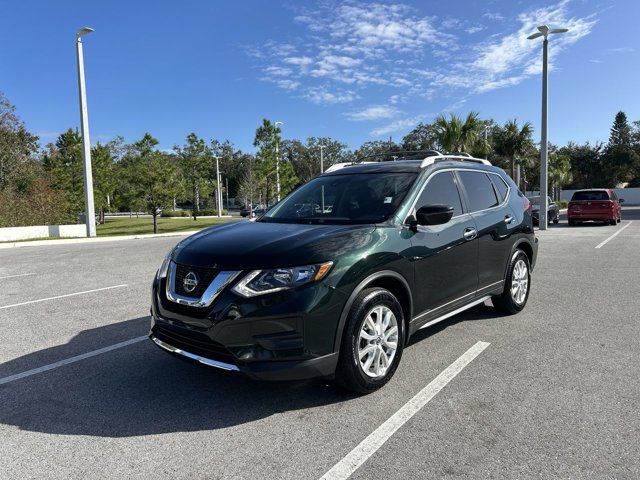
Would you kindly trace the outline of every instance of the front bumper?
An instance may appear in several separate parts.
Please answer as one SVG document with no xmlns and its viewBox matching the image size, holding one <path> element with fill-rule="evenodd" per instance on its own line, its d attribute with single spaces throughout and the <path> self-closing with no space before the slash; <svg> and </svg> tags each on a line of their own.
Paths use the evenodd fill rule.
<svg viewBox="0 0 640 480">
<path fill-rule="evenodd" d="M 169 353 L 188 360 L 223 370 L 243 373 L 253 379 L 270 381 L 299 380 L 318 377 L 323 377 L 327 378 L 333 376 L 337 365 L 338 354 L 334 353 L 320 357 L 306 360 L 292 361 L 257 362 L 242 365 L 228 363 L 194 354 L 180 349 L 159 339 L 151 333 L 149 338 L 158 346 Z"/>
<path fill-rule="evenodd" d="M 272 294 L 250 298 L 241 297 L 230 290 L 231 285 L 217 297 L 209 308 L 197 308 L 180 305 L 168 299 L 166 293 L 166 279 L 154 281 L 151 310 L 152 322 L 149 337 L 154 344 L 177 357 L 224 370 L 242 373 L 252 378 L 266 380 L 299 380 L 316 377 L 332 377 L 336 367 L 338 356 L 334 349 L 334 342 L 341 311 L 348 298 L 345 294 L 322 283 L 305 286 L 296 290 L 277 292 Z"/>
</svg>

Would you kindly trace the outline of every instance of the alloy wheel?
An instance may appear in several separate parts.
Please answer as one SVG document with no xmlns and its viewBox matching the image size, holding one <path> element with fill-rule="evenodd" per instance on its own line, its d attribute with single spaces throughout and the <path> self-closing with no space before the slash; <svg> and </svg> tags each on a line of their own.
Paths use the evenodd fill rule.
<svg viewBox="0 0 640 480">
<path fill-rule="evenodd" d="M 514 302 L 518 305 L 522 305 L 526 299 L 529 284 L 528 271 L 528 267 L 523 259 L 519 259 L 514 266 L 513 270 L 511 286 L 511 295 Z"/>
<path fill-rule="evenodd" d="M 392 310 L 383 305 L 377 305 L 366 316 L 361 328 L 358 341 L 358 358 L 361 369 L 369 378 L 382 378 L 391 366 L 397 351 L 399 334 L 397 319 Z"/>
</svg>

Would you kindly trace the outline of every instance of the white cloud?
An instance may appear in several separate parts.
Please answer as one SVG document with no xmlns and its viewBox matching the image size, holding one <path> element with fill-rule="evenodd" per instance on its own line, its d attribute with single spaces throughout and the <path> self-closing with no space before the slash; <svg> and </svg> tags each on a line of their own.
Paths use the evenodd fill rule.
<svg viewBox="0 0 640 480">
<path fill-rule="evenodd" d="M 318 87 L 310 87 L 302 96 L 302 97 L 318 105 L 327 105 L 347 103 L 352 101 L 358 98 L 358 96 L 355 92 L 348 90 L 343 90 L 339 89 L 332 91 L 323 86 Z"/>
<path fill-rule="evenodd" d="M 540 72 L 540 40 L 530 41 L 525 38 L 541 24 L 570 28 L 568 33 L 551 37 L 550 69 L 559 54 L 591 32 L 597 21 L 594 16 L 575 16 L 570 12 L 571 0 L 560 0 L 556 3 L 539 8 L 528 8 L 514 17 L 488 11 L 479 18 L 470 19 L 447 17 L 443 19 L 421 14 L 418 9 L 407 5 L 376 2 L 359 3 L 355 0 L 346 0 L 340 3 L 318 2 L 309 7 L 294 5 L 295 21 L 304 28 L 302 34 L 296 32 L 295 42 L 286 38 L 281 42 L 267 41 L 259 48 L 247 49 L 249 55 L 259 63 L 263 79 L 299 97 L 320 105 L 348 103 L 362 97 L 388 98 L 389 107 L 397 104 L 412 105 L 416 102 L 430 102 L 442 95 L 455 105 L 457 99 L 515 85 Z M 352 108 L 347 117 L 386 114 L 364 107 L 358 111 Z M 502 32 L 483 34 L 492 22 L 501 21 Z M 624 46 L 607 53 L 628 51 Z"/>
<path fill-rule="evenodd" d="M 391 133 L 408 130 L 414 128 L 417 124 L 425 119 L 426 115 L 417 116 L 404 119 L 396 120 L 388 124 L 373 129 L 370 133 L 373 136 L 378 136 L 387 135 Z"/>
<path fill-rule="evenodd" d="M 395 116 L 399 113 L 395 107 L 383 105 L 373 105 L 375 106 L 370 106 L 358 111 L 349 112 L 345 114 L 348 119 L 354 121 L 367 121 L 391 118 Z"/>
</svg>

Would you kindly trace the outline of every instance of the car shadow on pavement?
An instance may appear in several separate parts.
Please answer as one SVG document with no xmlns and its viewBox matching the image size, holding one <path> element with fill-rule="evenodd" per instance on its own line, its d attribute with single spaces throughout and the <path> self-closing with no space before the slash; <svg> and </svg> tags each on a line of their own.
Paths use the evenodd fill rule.
<svg viewBox="0 0 640 480">
<path fill-rule="evenodd" d="M 0 423 L 15 426 L 23 430 L 54 434 L 108 437 L 124 437 L 218 429 L 254 421 L 283 412 L 308 408 L 346 401 L 355 397 L 322 381 L 269 383 L 250 380 L 238 374 L 224 372 L 200 365 L 184 362 L 169 355 L 146 340 L 0 386 Z M 82 331 L 67 344 L 32 353 L 0 365 L 5 376 L 43 365 L 42 358 L 53 362 L 110 345 L 101 340 L 113 337 L 114 332 L 130 329 L 132 323 L 140 326 L 148 317 Z M 138 327 L 136 334 L 116 340 L 121 341 L 146 333 Z"/>
<path fill-rule="evenodd" d="M 484 305 L 479 305 L 472 308 L 433 325 L 419 330 L 412 335 L 407 346 L 408 348 L 456 324 L 466 321 L 472 321 L 495 320 L 503 316 L 492 307 Z"/>
</svg>

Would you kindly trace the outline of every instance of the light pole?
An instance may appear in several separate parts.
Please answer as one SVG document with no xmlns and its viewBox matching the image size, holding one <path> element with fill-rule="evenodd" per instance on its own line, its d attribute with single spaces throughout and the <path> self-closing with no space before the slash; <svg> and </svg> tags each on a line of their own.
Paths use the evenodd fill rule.
<svg viewBox="0 0 640 480">
<path fill-rule="evenodd" d="M 546 231 L 547 227 L 548 202 L 547 200 L 548 188 L 548 160 L 547 119 L 548 89 L 547 83 L 548 71 L 548 35 L 567 32 L 569 29 L 563 28 L 550 30 L 547 25 L 537 26 L 538 32 L 526 37 L 531 40 L 543 37 L 543 61 L 542 84 L 542 108 L 541 131 L 541 153 L 540 176 L 540 196 L 539 219 L 539 228 Z"/>
<path fill-rule="evenodd" d="M 319 146 L 320 150 L 320 165 L 321 175 L 324 171 L 323 158 L 323 151 L 326 147 L 325 145 L 321 145 Z"/>
<path fill-rule="evenodd" d="M 218 218 L 222 218 L 222 202 L 221 183 L 221 179 L 219 167 L 219 162 L 220 156 L 215 156 L 216 164 L 216 178 L 217 188 L 216 197 L 218 214 Z"/>
<path fill-rule="evenodd" d="M 485 149 L 486 147 L 487 149 L 485 153 L 485 160 L 489 159 L 488 158 L 488 135 L 489 125 L 485 125 L 484 130 Z"/>
<path fill-rule="evenodd" d="M 91 158 L 89 130 L 86 95 L 83 52 L 81 37 L 94 31 L 88 27 L 83 27 L 77 32 L 76 39 L 77 61 L 79 94 L 80 116 L 83 146 L 84 182 L 85 206 L 85 217 L 87 237 L 96 237 L 95 214 Z"/>
<path fill-rule="evenodd" d="M 283 125 L 283 122 L 279 121 L 275 121 L 276 139 L 276 191 L 277 201 L 280 202 L 280 190 L 281 192 L 280 186 L 279 163 L 279 138 L 277 130 L 278 130 L 278 125 Z M 267 201 L 268 204 L 268 198 Z"/>
</svg>

